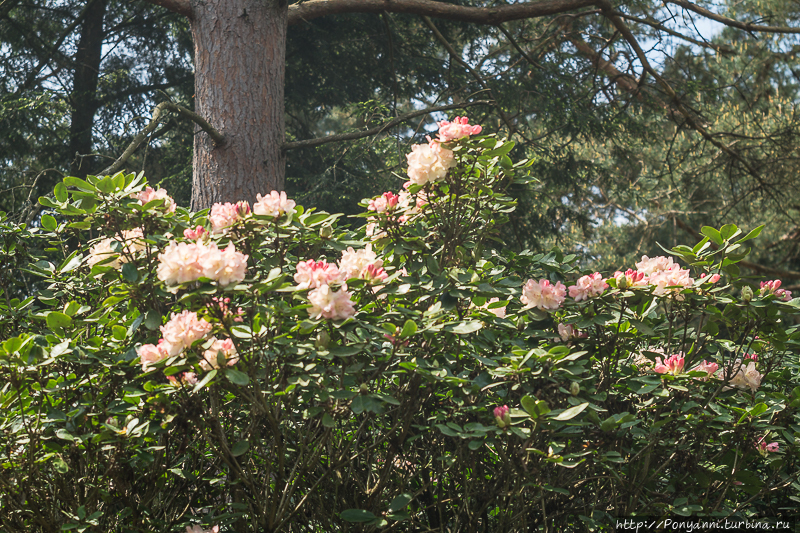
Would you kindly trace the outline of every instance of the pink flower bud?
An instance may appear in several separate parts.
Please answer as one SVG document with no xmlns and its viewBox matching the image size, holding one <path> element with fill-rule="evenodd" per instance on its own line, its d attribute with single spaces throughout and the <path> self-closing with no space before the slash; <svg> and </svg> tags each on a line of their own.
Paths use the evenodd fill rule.
<svg viewBox="0 0 800 533">
<path fill-rule="evenodd" d="M 511 421 L 509 413 L 509 407 L 506 405 L 502 406 L 499 406 L 494 409 L 494 414 L 498 427 L 503 429 L 511 425 Z"/>
</svg>

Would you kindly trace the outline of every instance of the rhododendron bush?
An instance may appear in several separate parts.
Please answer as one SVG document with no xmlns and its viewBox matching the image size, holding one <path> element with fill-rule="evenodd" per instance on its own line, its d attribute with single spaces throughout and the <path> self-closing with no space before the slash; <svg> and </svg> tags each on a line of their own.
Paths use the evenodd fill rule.
<svg viewBox="0 0 800 533">
<path fill-rule="evenodd" d="M 364 200 L 364 229 L 348 230 L 335 215 L 302 207 L 279 191 L 264 191 L 256 203 L 220 204 L 196 214 L 174 204 L 166 190 L 150 188 L 141 174 L 65 179 L 43 203 L 48 211 L 33 228 L 2 221 L 0 396 L 0 530 L 11 531 L 373 531 L 577 531 L 613 529 L 613 517 L 626 515 L 779 516 L 797 511 L 800 386 L 796 318 L 800 303 L 779 281 L 744 277 L 737 266 L 761 228 L 745 233 L 733 225 L 703 228 L 704 240 L 603 274 L 585 270 L 581 259 L 558 251 L 515 253 L 502 245 L 502 227 L 515 205 L 508 188 L 533 182 L 526 163 L 509 159 L 513 144 L 488 135 L 459 117 L 409 154 L 407 179 L 379 197 Z"/>
</svg>

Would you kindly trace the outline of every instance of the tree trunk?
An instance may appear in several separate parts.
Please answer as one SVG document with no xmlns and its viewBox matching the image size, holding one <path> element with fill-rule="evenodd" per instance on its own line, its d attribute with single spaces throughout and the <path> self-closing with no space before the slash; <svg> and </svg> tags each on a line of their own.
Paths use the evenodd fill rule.
<svg viewBox="0 0 800 533">
<path fill-rule="evenodd" d="M 194 142 L 192 210 L 206 209 L 216 202 L 255 201 L 257 193 L 266 194 L 275 189 L 283 190 L 285 162 L 281 147 L 284 140 L 284 78 L 287 7 L 286 0 L 192 0 L 192 28 L 195 50 L 195 111 L 225 136 L 225 142 L 218 146 L 198 127 Z"/>
<path fill-rule="evenodd" d="M 92 152 L 92 130 L 95 114 L 98 108 L 97 90 L 104 34 L 103 23 L 108 0 L 92 0 L 85 10 L 85 17 L 81 27 L 80 37 L 75 56 L 75 68 L 73 78 L 73 90 L 70 98 L 72 109 L 70 128 L 70 143 L 69 154 L 71 158 L 70 171 L 73 176 L 84 177 L 91 168 L 90 159 L 85 157 Z"/>
</svg>

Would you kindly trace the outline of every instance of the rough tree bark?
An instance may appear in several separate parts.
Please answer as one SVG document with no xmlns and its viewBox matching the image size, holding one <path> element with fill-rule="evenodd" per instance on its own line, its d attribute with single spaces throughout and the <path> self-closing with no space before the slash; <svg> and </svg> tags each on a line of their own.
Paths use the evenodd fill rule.
<svg viewBox="0 0 800 533">
<path fill-rule="evenodd" d="M 284 76 L 287 11 L 287 0 L 192 0 L 191 22 L 195 51 L 195 111 L 225 136 L 225 142 L 218 146 L 198 126 L 194 146 L 192 209 L 203 209 L 217 202 L 233 202 L 244 199 L 254 201 L 258 192 L 264 194 L 283 187 L 285 159 L 281 149 L 284 133 Z"/>
<path fill-rule="evenodd" d="M 70 100 L 72 109 L 69 138 L 70 139 L 69 154 L 72 159 L 70 170 L 72 176 L 84 177 L 90 168 L 89 161 L 84 161 L 86 155 L 92 153 L 92 127 L 99 104 L 96 93 L 98 84 L 100 64 L 102 59 L 103 25 L 108 0 L 92 0 L 83 12 L 84 18 L 81 28 L 79 41 L 75 56 L 75 67 L 73 81 L 73 90 Z"/>
</svg>

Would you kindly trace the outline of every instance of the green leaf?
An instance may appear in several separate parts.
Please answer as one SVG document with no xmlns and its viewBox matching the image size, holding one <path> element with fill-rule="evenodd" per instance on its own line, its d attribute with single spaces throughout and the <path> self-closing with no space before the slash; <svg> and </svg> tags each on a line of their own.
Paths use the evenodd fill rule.
<svg viewBox="0 0 800 533">
<path fill-rule="evenodd" d="M 563 421 L 572 419 L 583 411 L 590 403 L 586 402 L 579 405 L 567 409 L 555 417 L 555 420 Z"/>
<path fill-rule="evenodd" d="M 761 225 L 750 231 L 747 235 L 735 242 L 735 244 L 739 244 L 756 237 L 759 235 L 765 226 L 766 225 Z"/>
<path fill-rule="evenodd" d="M 57 201 L 64 204 L 68 199 L 68 193 L 66 188 L 63 183 L 59 183 L 55 185 L 54 191 L 54 195 Z"/>
<path fill-rule="evenodd" d="M 191 393 L 195 393 L 199 391 L 203 388 L 215 377 L 217 373 L 217 369 L 213 369 L 205 375 L 202 380 L 195 385 Z"/>
<path fill-rule="evenodd" d="M 413 335 L 417 332 L 417 325 L 413 320 L 409 319 L 405 322 L 399 337 L 404 338 L 409 337 Z"/>
<path fill-rule="evenodd" d="M 718 245 L 722 245 L 723 241 L 722 237 L 719 231 L 714 228 L 710 226 L 704 226 L 701 230 L 702 234 L 708 237 L 715 243 Z"/>
<path fill-rule="evenodd" d="M 66 314 L 56 311 L 52 311 L 47 314 L 46 321 L 49 328 L 53 330 L 59 330 L 71 324 L 72 322 L 72 318 Z"/>
<path fill-rule="evenodd" d="M 81 179 L 76 177 L 65 177 L 63 180 L 64 185 L 68 187 L 74 187 L 80 190 L 87 192 L 96 192 L 96 187 Z"/>
<path fill-rule="evenodd" d="M 161 325 L 162 319 L 161 315 L 155 310 L 149 310 L 146 314 L 144 323 L 146 328 L 150 330 L 154 330 L 158 329 Z"/>
<path fill-rule="evenodd" d="M 340 514 L 340 517 L 344 520 L 350 522 L 368 522 L 373 520 L 377 517 L 374 514 L 368 511 L 359 509 L 347 509 Z"/>
<path fill-rule="evenodd" d="M 131 263 L 124 263 L 122 266 L 122 275 L 125 280 L 131 283 L 135 283 L 138 278 L 138 271 L 135 265 Z"/>
<path fill-rule="evenodd" d="M 334 420 L 329 413 L 325 413 L 323 416 L 322 421 L 323 426 L 329 428 L 333 427 L 335 425 L 335 421 Z"/>
<path fill-rule="evenodd" d="M 249 448 L 249 442 L 245 440 L 241 440 L 234 445 L 231 450 L 231 454 L 235 457 L 243 455 Z"/>
<path fill-rule="evenodd" d="M 240 371 L 230 368 L 226 370 L 226 376 L 228 380 L 235 384 L 240 386 L 244 386 L 248 385 L 249 381 L 248 375 Z"/>
<path fill-rule="evenodd" d="M 479 321 L 472 321 L 470 322 L 462 323 L 448 329 L 452 332 L 458 334 L 468 334 L 477 331 L 483 327 L 483 324 Z"/>
<path fill-rule="evenodd" d="M 742 231 L 734 224 L 726 224 L 720 228 L 720 234 L 723 239 L 727 241 L 739 234 Z"/>
<path fill-rule="evenodd" d="M 55 218 L 48 214 L 44 214 L 41 219 L 41 224 L 43 228 L 49 231 L 55 231 L 57 227 L 57 222 Z"/>
<path fill-rule="evenodd" d="M 754 407 L 750 409 L 749 413 L 752 417 L 756 418 L 762 414 L 767 411 L 768 407 L 765 403 L 759 403 L 754 406 Z"/>
<path fill-rule="evenodd" d="M 395 512 L 400 510 L 406 507 L 413 498 L 413 496 L 409 493 L 402 493 L 394 498 L 390 504 L 388 508 L 389 512 Z"/>
<path fill-rule="evenodd" d="M 114 325 L 112 328 L 112 335 L 115 340 L 120 340 L 120 341 L 125 339 L 127 335 L 127 330 L 125 327 L 118 325 Z"/>
</svg>

